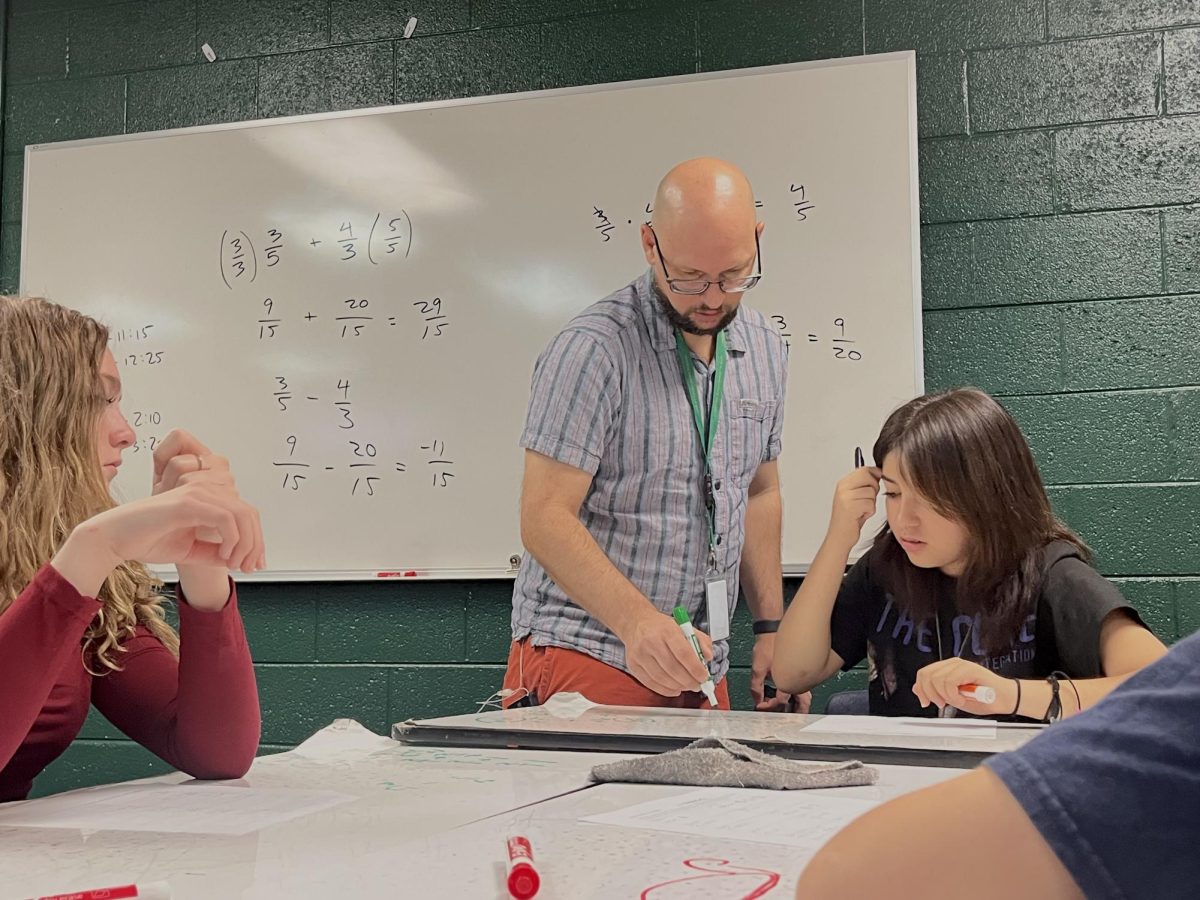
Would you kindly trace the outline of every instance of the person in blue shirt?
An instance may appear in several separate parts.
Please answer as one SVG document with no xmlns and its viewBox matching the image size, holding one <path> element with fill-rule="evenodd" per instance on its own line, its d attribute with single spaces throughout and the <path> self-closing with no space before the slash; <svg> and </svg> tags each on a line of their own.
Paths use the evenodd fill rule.
<svg viewBox="0 0 1200 900">
<path fill-rule="evenodd" d="M 1198 633 L 1176 644 L 1165 657 L 1128 679 L 1097 706 L 1050 728 L 1019 750 L 993 757 L 971 773 L 899 798 L 877 808 L 850 824 L 819 851 L 802 874 L 796 898 L 894 897 L 1053 900 L 1084 897 L 1094 900 L 1196 898 L 1200 893 L 1200 637 Z"/>
</svg>

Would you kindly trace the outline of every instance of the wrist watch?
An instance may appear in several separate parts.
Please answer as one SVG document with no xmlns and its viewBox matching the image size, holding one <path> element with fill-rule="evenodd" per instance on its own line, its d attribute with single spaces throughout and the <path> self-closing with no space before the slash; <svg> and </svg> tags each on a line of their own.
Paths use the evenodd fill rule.
<svg viewBox="0 0 1200 900">
<path fill-rule="evenodd" d="M 761 620 L 755 620 L 752 627 L 755 635 L 774 633 L 778 631 L 780 624 L 780 619 L 765 619 Z"/>
</svg>

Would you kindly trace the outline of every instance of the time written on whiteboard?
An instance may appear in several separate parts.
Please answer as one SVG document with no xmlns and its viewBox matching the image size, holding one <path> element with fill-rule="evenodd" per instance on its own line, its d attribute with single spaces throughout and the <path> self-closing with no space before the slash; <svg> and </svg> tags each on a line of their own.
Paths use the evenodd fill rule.
<svg viewBox="0 0 1200 900">
<path fill-rule="evenodd" d="M 109 341 L 115 359 L 127 368 L 136 368 L 146 366 L 159 366 L 167 362 L 167 352 L 154 345 L 158 336 L 152 323 L 124 326 L 109 328 Z"/>
</svg>

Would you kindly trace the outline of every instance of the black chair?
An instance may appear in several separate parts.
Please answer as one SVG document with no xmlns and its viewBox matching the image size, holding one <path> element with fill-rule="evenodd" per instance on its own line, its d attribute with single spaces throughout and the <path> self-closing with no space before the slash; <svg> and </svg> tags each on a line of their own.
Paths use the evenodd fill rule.
<svg viewBox="0 0 1200 900">
<path fill-rule="evenodd" d="M 864 689 L 845 691 L 833 694 L 828 698 L 824 711 L 826 715 L 869 715 L 869 704 L 868 691 Z"/>
</svg>

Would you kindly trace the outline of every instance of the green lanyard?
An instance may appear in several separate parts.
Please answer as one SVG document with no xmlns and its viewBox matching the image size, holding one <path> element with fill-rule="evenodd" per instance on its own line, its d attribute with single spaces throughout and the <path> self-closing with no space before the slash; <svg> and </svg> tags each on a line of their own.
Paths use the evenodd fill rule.
<svg viewBox="0 0 1200 900">
<path fill-rule="evenodd" d="M 697 432 L 700 438 L 705 467 L 704 480 L 705 505 L 710 535 L 710 566 L 716 567 L 716 543 L 715 504 L 711 465 L 711 455 L 719 423 L 720 410 L 723 402 L 727 352 L 725 332 L 719 332 L 716 337 L 714 357 L 715 379 L 707 417 L 701 403 L 691 353 L 686 344 L 681 333 L 677 328 L 675 335 L 676 341 L 676 354 L 683 376 L 684 385 L 693 414 Z"/>
</svg>

